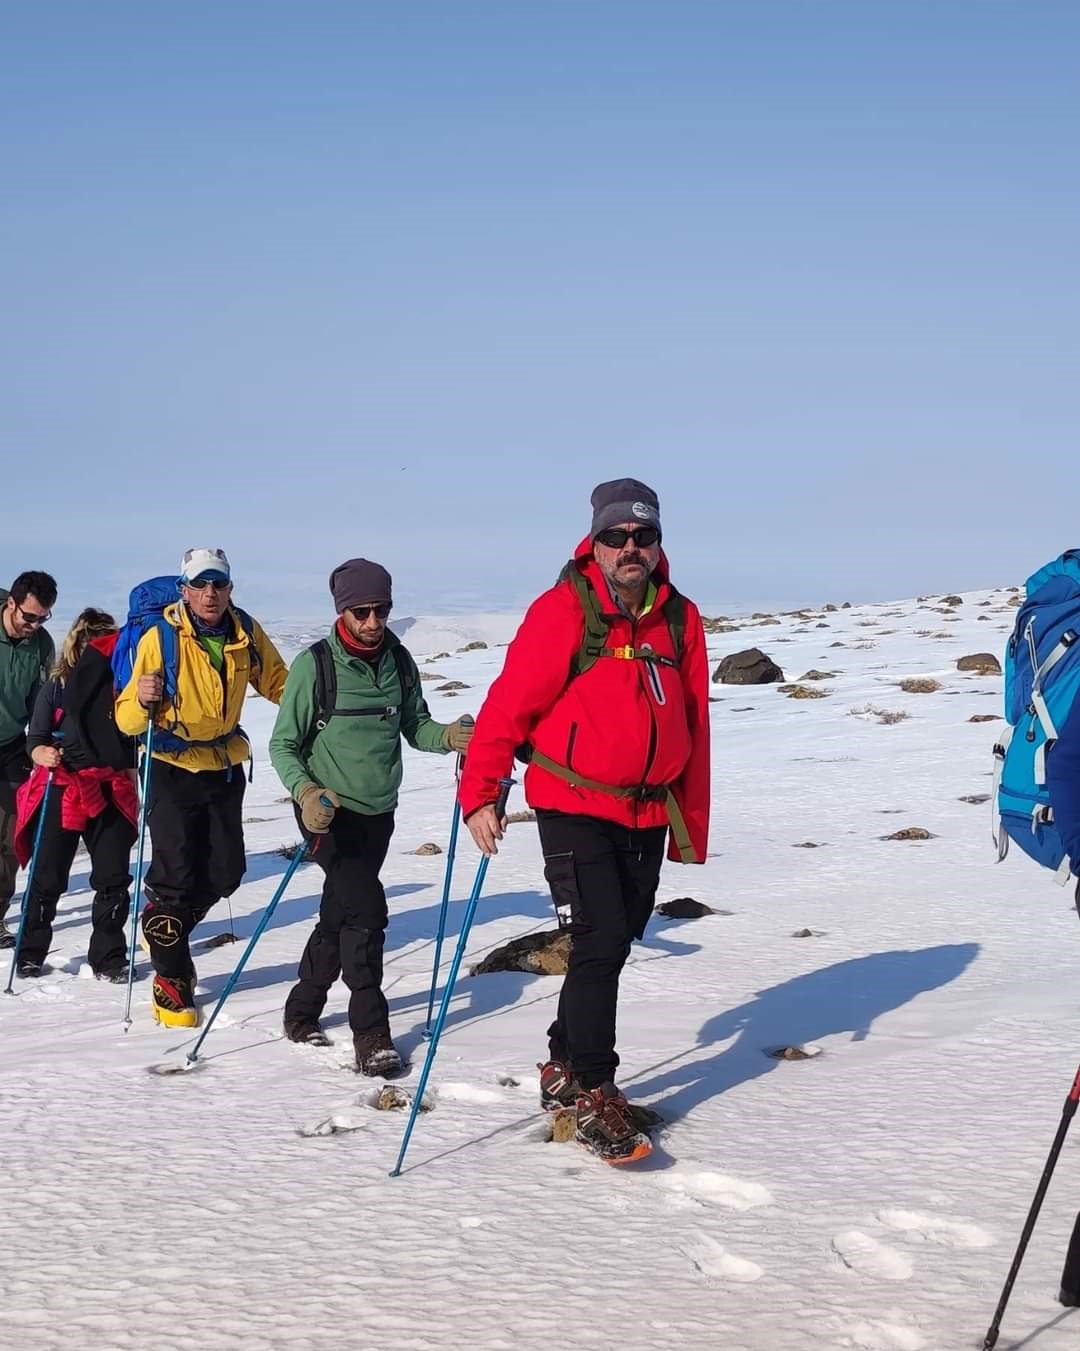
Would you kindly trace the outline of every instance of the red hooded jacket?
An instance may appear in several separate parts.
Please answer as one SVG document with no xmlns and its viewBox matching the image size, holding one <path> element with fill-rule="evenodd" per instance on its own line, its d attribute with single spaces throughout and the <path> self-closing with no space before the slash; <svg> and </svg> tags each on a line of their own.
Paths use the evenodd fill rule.
<svg viewBox="0 0 1080 1351">
<path fill-rule="evenodd" d="M 479 714 L 461 778 L 459 798 L 465 817 L 497 799 L 499 778 L 510 773 L 515 749 L 525 742 L 584 777 L 616 787 L 671 785 L 685 819 L 697 862 L 704 862 L 707 847 L 710 790 L 707 652 L 701 618 L 695 604 L 685 599 L 686 627 L 679 667 L 601 656 L 589 670 L 571 680 L 571 665 L 584 636 L 585 616 L 573 583 L 563 580 L 539 597 L 529 608 Z M 525 774 L 525 795 L 531 807 L 594 816 L 640 829 L 668 824 L 663 802 L 621 798 L 570 784 L 534 763 Z M 664 553 L 652 578 L 658 589 L 653 608 L 635 622 L 618 610 L 592 553 L 591 540 L 585 539 L 575 552 L 575 564 L 591 582 L 609 627 L 610 646 L 651 646 L 659 656 L 676 656 L 662 605 L 671 592 Z M 668 856 L 678 861 L 679 853 L 671 841 Z"/>
</svg>

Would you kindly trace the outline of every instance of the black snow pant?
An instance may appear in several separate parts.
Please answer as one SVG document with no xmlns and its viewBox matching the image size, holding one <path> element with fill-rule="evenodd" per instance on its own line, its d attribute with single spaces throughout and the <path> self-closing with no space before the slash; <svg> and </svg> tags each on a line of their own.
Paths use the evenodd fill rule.
<svg viewBox="0 0 1080 1351">
<path fill-rule="evenodd" d="M 246 782 L 244 765 L 223 770 L 189 771 L 156 759 L 151 768 L 147 821 L 154 853 L 146 877 L 146 902 L 141 921 L 155 971 L 166 977 L 193 979 L 194 975 L 188 936 L 214 903 L 238 889 L 246 869 L 242 823 L 242 808 Z"/>
<path fill-rule="evenodd" d="M 318 922 L 304 950 L 299 967 L 299 979 L 287 998 L 284 1022 L 318 1022 L 331 987 L 340 974 L 351 992 L 348 1022 L 353 1034 L 389 1029 L 389 1010 L 382 990 L 384 941 L 388 918 L 386 895 L 379 876 L 394 828 L 394 813 L 365 815 L 340 807 L 326 836 L 305 836 L 318 842 L 313 858 L 325 872 Z"/>
<path fill-rule="evenodd" d="M 91 886 L 95 893 L 92 911 L 92 930 L 88 954 L 89 965 L 95 972 L 110 971 L 122 966 L 127 954 L 125 924 L 129 910 L 130 852 L 137 834 L 134 826 L 112 801 L 108 786 L 102 786 L 108 802 L 104 811 L 89 819 L 82 834 L 91 858 Z M 19 959 L 44 962 L 52 940 L 52 927 L 59 899 L 68 889 L 71 868 L 78 848 L 80 832 L 62 827 L 62 804 L 66 788 L 54 783 L 49 795 L 35 866 Z"/>
<path fill-rule="evenodd" d="M 571 952 L 555 1020 L 548 1031 L 551 1058 L 568 1063 L 586 1089 L 613 1081 L 619 1060 L 615 1050 L 619 977 L 630 950 L 631 940 L 642 938 L 654 905 L 667 834 L 666 826 L 637 830 L 595 817 L 536 810 L 547 879 L 560 920 L 571 932 Z"/>
<path fill-rule="evenodd" d="M 26 751 L 25 736 L 0 747 L 0 922 L 4 919 L 15 891 L 18 864 L 14 849 L 14 835 L 16 820 L 16 791 L 29 775 L 31 766 Z"/>
</svg>

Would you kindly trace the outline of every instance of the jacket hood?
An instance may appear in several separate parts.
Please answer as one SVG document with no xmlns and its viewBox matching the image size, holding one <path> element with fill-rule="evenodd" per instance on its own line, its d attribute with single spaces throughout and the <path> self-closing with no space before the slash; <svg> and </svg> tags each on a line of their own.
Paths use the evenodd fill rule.
<svg viewBox="0 0 1080 1351">
<path fill-rule="evenodd" d="M 87 646 L 93 648 L 107 658 L 111 658 L 118 640 L 119 632 L 114 632 L 87 641 Z"/>
</svg>

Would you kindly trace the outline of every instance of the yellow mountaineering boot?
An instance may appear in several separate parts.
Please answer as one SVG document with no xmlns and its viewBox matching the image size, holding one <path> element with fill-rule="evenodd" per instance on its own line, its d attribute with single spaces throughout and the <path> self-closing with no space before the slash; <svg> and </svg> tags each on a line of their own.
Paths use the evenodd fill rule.
<svg viewBox="0 0 1080 1351">
<path fill-rule="evenodd" d="M 194 979 L 167 977 L 155 973 L 152 985 L 152 1009 L 156 1021 L 166 1027 L 192 1028 L 198 1025 L 198 1012 L 194 1000 Z"/>
</svg>

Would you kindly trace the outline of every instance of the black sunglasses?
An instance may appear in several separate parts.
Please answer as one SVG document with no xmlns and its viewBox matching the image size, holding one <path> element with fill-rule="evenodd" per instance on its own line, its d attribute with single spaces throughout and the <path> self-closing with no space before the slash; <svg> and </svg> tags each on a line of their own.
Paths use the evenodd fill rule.
<svg viewBox="0 0 1080 1351">
<path fill-rule="evenodd" d="M 23 622 L 29 625 L 34 626 L 42 625 L 51 618 L 52 614 L 51 610 L 43 613 L 34 613 L 26 611 L 20 603 L 14 602 L 22 618 Z"/>
<path fill-rule="evenodd" d="M 386 603 L 372 604 L 347 607 L 357 621 L 364 622 L 372 613 L 379 621 L 386 621 L 391 611 L 391 605 Z"/>
<path fill-rule="evenodd" d="M 229 589 L 232 581 L 226 580 L 213 579 L 205 577 L 200 577 L 188 580 L 183 584 L 198 591 L 204 590 L 208 586 L 217 592 L 223 592 Z"/>
<path fill-rule="evenodd" d="M 594 538 L 605 546 L 614 549 L 621 549 L 631 538 L 638 547 L 650 547 L 656 544 L 660 538 L 660 532 L 656 527 L 644 526 L 631 529 L 613 528 L 601 531 Z"/>
</svg>

